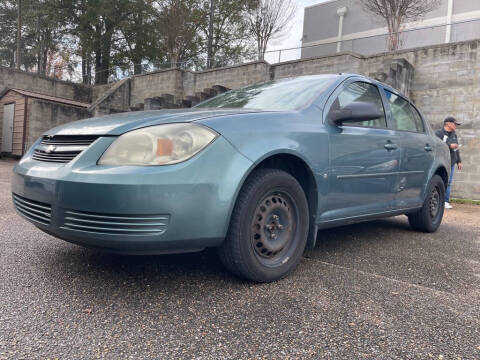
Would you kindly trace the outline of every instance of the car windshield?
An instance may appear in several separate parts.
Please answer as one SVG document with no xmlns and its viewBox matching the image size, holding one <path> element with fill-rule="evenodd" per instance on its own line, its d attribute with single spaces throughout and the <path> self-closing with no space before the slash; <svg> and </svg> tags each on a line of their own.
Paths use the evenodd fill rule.
<svg viewBox="0 0 480 360">
<path fill-rule="evenodd" d="M 254 85 L 230 91 L 201 103 L 196 106 L 198 108 L 239 108 L 260 109 L 286 111 L 299 109 L 309 104 L 325 90 L 334 80 L 335 76 L 318 75 L 320 76 L 303 77 L 273 81 L 261 84 Z"/>
</svg>

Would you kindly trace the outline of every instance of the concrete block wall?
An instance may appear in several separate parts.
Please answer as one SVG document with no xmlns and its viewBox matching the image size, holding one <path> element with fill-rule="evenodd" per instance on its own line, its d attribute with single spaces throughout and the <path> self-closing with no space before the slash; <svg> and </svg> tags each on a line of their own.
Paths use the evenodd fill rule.
<svg viewBox="0 0 480 360">
<path fill-rule="evenodd" d="M 96 101 L 106 93 L 114 84 L 115 83 L 109 83 L 111 84 L 100 85 L 96 85 L 92 87 L 92 102 L 94 102 Z"/>
<path fill-rule="evenodd" d="M 88 103 L 92 101 L 92 87 L 87 85 L 68 82 L 46 77 L 39 75 L 5 67 L 0 67 L 0 91 L 6 88 L 16 88 L 36 92 L 47 95 L 55 96 L 67 99 Z"/>
<path fill-rule="evenodd" d="M 480 199 L 480 62 L 480 40 L 466 42 L 440 45 L 419 49 L 408 54 L 415 69 L 410 96 L 435 129 L 440 128 L 445 117 L 451 115 L 457 118 L 462 124 L 457 130 L 459 140 L 462 145 L 461 154 L 464 170 L 455 172 L 452 188 L 452 196 L 461 198 Z"/>
<path fill-rule="evenodd" d="M 185 96 L 193 96 L 197 92 L 202 92 L 204 89 L 211 88 L 216 85 L 221 85 L 229 89 L 233 89 L 252 84 L 263 82 L 270 80 L 270 65 L 263 61 L 258 61 L 237 66 L 233 66 L 194 73 L 194 78 L 193 87 L 184 87 Z M 192 84 L 190 83 L 186 83 L 183 85 Z"/>
<path fill-rule="evenodd" d="M 176 101 L 184 99 L 188 96 L 192 96 L 216 85 L 220 85 L 230 88 L 238 88 L 247 85 L 266 81 L 270 79 L 270 65 L 262 61 L 222 68 L 199 72 L 184 71 L 179 69 L 172 69 L 134 76 L 132 79 L 131 102 L 131 106 L 144 102 L 144 99 L 158 97 L 164 94 L 170 94 L 174 96 Z"/>
<path fill-rule="evenodd" d="M 171 94 L 178 98 L 183 98 L 184 94 L 183 89 L 183 71 L 179 69 L 170 69 L 139 75 L 132 77 L 131 92 L 130 105 L 133 106 L 138 103 L 143 103 L 144 99 L 159 96 L 162 94 Z"/>
<path fill-rule="evenodd" d="M 33 98 L 28 98 L 27 117 L 26 147 L 29 148 L 38 138 L 42 133 L 52 128 L 72 121 L 72 119 L 82 119 L 90 117 L 88 109 L 75 107 L 68 105 L 57 103 L 47 101 Z"/>
<path fill-rule="evenodd" d="M 363 63 L 365 59 L 363 56 L 347 53 L 342 53 L 344 54 L 300 60 L 291 61 L 277 64 L 271 66 L 272 70 L 272 78 L 277 79 L 311 74 L 346 73 L 353 73 L 364 74 L 363 69 Z"/>
</svg>

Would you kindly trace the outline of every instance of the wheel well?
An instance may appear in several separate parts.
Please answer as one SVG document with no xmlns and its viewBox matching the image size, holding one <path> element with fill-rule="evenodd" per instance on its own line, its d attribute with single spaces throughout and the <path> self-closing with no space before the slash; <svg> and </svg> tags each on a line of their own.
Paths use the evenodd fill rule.
<svg viewBox="0 0 480 360">
<path fill-rule="evenodd" d="M 307 249 L 312 249 L 315 245 L 317 229 L 315 223 L 315 219 L 318 203 L 318 198 L 317 185 L 312 171 L 308 165 L 300 158 L 294 155 L 288 154 L 277 154 L 265 159 L 255 167 L 254 171 L 260 168 L 271 168 L 283 170 L 293 176 L 299 183 L 302 187 L 306 196 L 308 202 L 310 219 L 310 225 Z"/>
<path fill-rule="evenodd" d="M 442 166 L 441 166 L 435 171 L 435 175 L 439 175 L 442 179 L 444 183 L 445 187 L 446 189 L 448 185 L 448 179 L 449 181 L 447 170 Z"/>
</svg>

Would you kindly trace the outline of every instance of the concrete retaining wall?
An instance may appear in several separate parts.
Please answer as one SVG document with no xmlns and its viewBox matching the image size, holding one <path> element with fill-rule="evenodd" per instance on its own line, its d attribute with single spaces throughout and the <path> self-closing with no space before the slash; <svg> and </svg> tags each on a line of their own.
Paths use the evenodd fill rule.
<svg viewBox="0 0 480 360">
<path fill-rule="evenodd" d="M 171 69 L 169 70 L 159 71 L 142 75 L 137 75 L 132 78 L 131 93 L 130 105 L 133 106 L 138 103 L 143 103 L 144 99 L 159 96 L 163 94 L 170 94 L 178 98 L 183 98 L 184 94 L 183 89 L 183 71 L 176 69 Z"/>
<path fill-rule="evenodd" d="M 92 87 L 87 85 L 68 82 L 42 76 L 10 68 L 0 67 L 0 91 L 6 88 L 16 88 L 36 92 L 47 95 L 55 96 L 67 99 L 88 103 L 92 102 Z"/>
</svg>

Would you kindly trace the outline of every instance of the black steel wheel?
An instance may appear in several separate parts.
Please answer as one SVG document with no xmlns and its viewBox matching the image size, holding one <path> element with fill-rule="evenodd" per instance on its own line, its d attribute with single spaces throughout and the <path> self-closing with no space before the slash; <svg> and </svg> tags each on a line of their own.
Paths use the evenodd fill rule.
<svg viewBox="0 0 480 360">
<path fill-rule="evenodd" d="M 436 218 L 440 210 L 440 194 L 438 186 L 435 186 L 432 191 L 429 197 L 429 205 L 430 215 L 432 219 Z"/>
<path fill-rule="evenodd" d="M 250 237 L 255 254 L 260 262 L 266 266 L 275 266 L 285 258 L 285 254 L 290 253 L 294 250 L 294 241 L 296 226 L 298 222 L 298 210 L 296 204 L 291 198 L 289 194 L 282 192 L 274 192 L 264 197 L 259 203 L 252 220 L 251 236 Z"/>
<path fill-rule="evenodd" d="M 435 232 L 440 225 L 443 217 L 445 198 L 445 186 L 441 177 L 437 175 L 434 175 L 431 180 L 428 188 L 426 197 L 422 208 L 416 212 L 408 215 L 409 222 L 412 228 L 419 231 L 430 232 Z"/>
<path fill-rule="evenodd" d="M 278 280 L 294 269 L 301 257 L 305 248 L 307 239 L 309 219 L 308 204 L 303 189 L 294 177 L 283 171 L 275 169 L 261 169 L 254 172 L 247 180 L 240 193 L 233 213 L 227 238 L 219 250 L 220 258 L 227 268 L 239 276 L 258 282 L 266 282 Z"/>
</svg>

